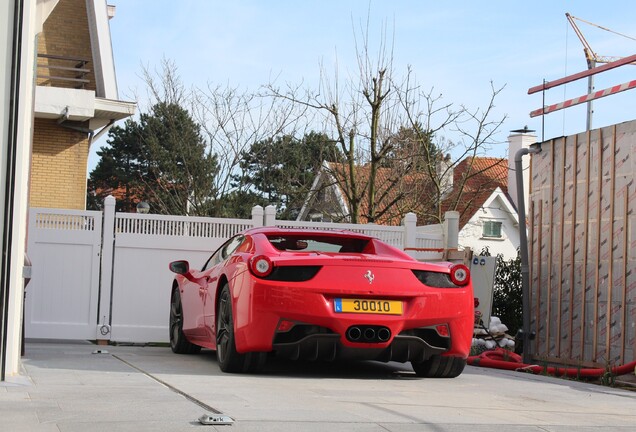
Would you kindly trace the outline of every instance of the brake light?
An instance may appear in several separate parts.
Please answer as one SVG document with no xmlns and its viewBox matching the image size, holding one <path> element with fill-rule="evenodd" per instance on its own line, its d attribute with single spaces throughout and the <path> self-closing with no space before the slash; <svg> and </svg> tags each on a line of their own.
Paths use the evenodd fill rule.
<svg viewBox="0 0 636 432">
<path fill-rule="evenodd" d="M 435 326 L 435 328 L 439 336 L 445 337 L 449 337 L 450 333 L 448 326 L 446 324 L 443 324 Z"/>
<path fill-rule="evenodd" d="M 286 332 L 290 330 L 294 327 L 296 323 L 292 321 L 281 319 L 279 322 L 277 329 L 277 332 Z"/>
<path fill-rule="evenodd" d="M 270 259 L 267 256 L 262 255 L 254 257 L 250 260 L 250 269 L 255 276 L 260 277 L 266 277 L 271 273 L 273 269 L 273 265 Z"/>
<path fill-rule="evenodd" d="M 456 264 L 451 267 L 450 271 L 450 275 L 451 281 L 455 284 L 459 286 L 464 286 L 468 284 L 470 277 L 470 273 L 468 267 L 462 264 Z"/>
</svg>

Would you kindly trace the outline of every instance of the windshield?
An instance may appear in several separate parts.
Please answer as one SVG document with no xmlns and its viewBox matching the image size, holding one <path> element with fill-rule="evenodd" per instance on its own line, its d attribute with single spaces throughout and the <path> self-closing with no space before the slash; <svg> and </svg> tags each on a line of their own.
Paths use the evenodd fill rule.
<svg viewBox="0 0 636 432">
<path fill-rule="evenodd" d="M 357 253 L 368 252 L 365 249 L 369 243 L 369 239 L 365 239 L 343 236 L 315 235 L 288 234 L 290 235 L 274 235 L 268 236 L 268 239 L 275 248 L 282 251 L 322 252 L 339 253 Z"/>
</svg>

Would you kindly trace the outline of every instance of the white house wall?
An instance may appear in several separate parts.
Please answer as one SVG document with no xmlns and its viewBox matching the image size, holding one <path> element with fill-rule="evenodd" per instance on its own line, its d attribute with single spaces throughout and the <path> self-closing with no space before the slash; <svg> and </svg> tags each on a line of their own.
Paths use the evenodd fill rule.
<svg viewBox="0 0 636 432">
<path fill-rule="evenodd" d="M 500 193 L 493 199 L 491 204 L 485 206 L 477 211 L 465 226 L 459 231 L 459 243 L 460 247 L 470 247 L 477 255 L 481 252 L 483 248 L 487 247 L 492 255 L 502 254 L 505 260 L 517 257 L 517 249 L 519 246 L 519 237 L 518 228 L 516 221 L 510 213 L 509 208 L 504 201 L 506 198 Z M 483 237 L 483 222 L 490 221 L 502 222 L 502 238 L 487 238 Z"/>
</svg>

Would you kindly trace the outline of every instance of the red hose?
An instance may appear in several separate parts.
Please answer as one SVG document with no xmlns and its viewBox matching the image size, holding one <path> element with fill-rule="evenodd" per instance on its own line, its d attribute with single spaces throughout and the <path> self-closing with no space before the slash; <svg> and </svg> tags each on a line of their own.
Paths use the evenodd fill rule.
<svg viewBox="0 0 636 432">
<path fill-rule="evenodd" d="M 544 373 L 549 375 L 558 376 L 589 378 L 599 378 L 608 372 L 608 370 L 601 368 L 577 368 L 555 367 L 547 367 L 536 365 L 523 364 L 521 357 L 513 352 L 508 351 L 498 347 L 497 349 L 481 353 L 480 355 L 468 357 L 467 364 L 475 366 L 517 371 L 530 372 L 536 374 Z M 613 376 L 618 376 L 633 373 L 636 367 L 636 360 L 624 365 L 613 367 L 609 370 Z"/>
</svg>

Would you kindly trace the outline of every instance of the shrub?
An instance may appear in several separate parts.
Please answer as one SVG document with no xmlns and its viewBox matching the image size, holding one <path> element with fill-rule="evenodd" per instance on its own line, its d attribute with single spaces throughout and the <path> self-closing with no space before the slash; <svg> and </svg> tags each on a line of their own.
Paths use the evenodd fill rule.
<svg viewBox="0 0 636 432">
<path fill-rule="evenodd" d="M 522 310 L 522 292 L 521 259 L 518 251 L 517 257 L 508 260 L 504 260 L 502 255 L 498 254 L 496 258 L 497 262 L 494 286 L 492 310 L 492 315 L 500 318 L 501 322 L 507 326 L 511 335 L 515 335 L 517 331 L 522 328 L 523 323 Z M 481 251 L 480 255 L 485 256 L 491 256 L 487 247 Z"/>
</svg>

